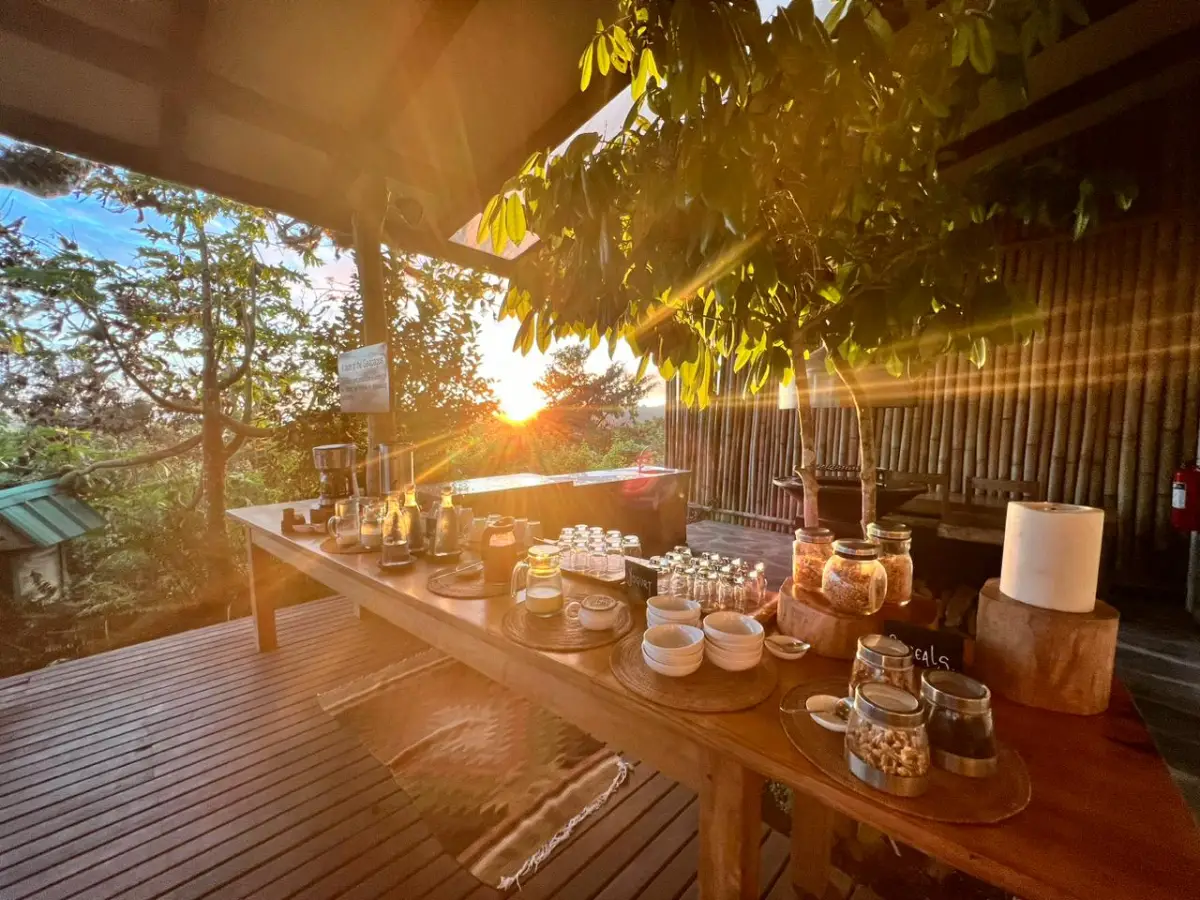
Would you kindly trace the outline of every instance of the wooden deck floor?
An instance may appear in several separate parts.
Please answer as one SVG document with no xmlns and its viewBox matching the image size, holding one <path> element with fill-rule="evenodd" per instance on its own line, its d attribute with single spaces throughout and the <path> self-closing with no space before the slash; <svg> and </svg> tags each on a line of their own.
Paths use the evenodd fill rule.
<svg viewBox="0 0 1200 900">
<path fill-rule="evenodd" d="M 480 884 L 441 849 L 385 769 L 317 706 L 316 694 L 395 660 L 395 632 L 383 622 L 357 620 L 348 601 L 338 598 L 286 609 L 279 614 L 281 649 L 265 656 L 256 652 L 249 619 L 198 630 L 0 681 L 0 899 L 30 898 L 268 898 L 491 898 L 500 894 Z M 694 794 L 655 773 L 639 768 L 631 785 L 524 886 L 522 898 L 654 898 L 695 897 L 697 807 Z M 789 897 L 786 838 L 763 829 L 763 896 Z"/>
</svg>

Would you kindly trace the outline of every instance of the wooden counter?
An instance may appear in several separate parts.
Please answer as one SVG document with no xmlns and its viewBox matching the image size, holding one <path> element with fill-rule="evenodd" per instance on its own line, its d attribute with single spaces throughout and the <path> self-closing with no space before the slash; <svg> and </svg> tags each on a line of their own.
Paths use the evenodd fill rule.
<svg viewBox="0 0 1200 900">
<path fill-rule="evenodd" d="M 1078 717 L 1035 710 L 996 700 L 997 733 L 1025 757 L 1034 790 L 1027 810 L 999 826 L 959 826 L 914 819 L 832 783 L 791 746 L 778 722 L 778 698 L 796 682 L 848 672 L 848 664 L 814 657 L 780 665 L 782 679 L 774 695 L 752 710 L 726 714 L 689 714 L 660 707 L 632 695 L 615 680 L 608 665 L 610 647 L 574 654 L 548 654 L 516 645 L 504 638 L 499 624 L 510 600 L 452 600 L 431 595 L 424 587 L 430 568 L 421 564 L 402 576 L 383 576 L 373 555 L 330 555 L 318 550 L 319 538 L 280 535 L 281 504 L 231 511 L 231 518 L 249 527 L 252 593 L 261 648 L 274 648 L 274 611 L 264 601 L 271 593 L 254 584 L 254 571 L 274 556 L 347 596 L 365 608 L 698 791 L 701 797 L 701 889 L 705 899 L 754 896 L 760 775 L 776 779 L 825 806 L 872 826 L 923 852 L 1029 900 L 1186 898 L 1200 895 L 1200 840 L 1194 823 L 1125 691 L 1117 683 L 1109 712 L 1100 716 Z M 801 829 L 806 861 L 819 864 L 812 848 L 823 844 L 812 829 Z"/>
</svg>

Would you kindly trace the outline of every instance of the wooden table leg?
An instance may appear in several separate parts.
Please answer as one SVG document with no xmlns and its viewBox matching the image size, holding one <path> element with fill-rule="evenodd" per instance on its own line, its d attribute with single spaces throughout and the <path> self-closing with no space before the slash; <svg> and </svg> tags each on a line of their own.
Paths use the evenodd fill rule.
<svg viewBox="0 0 1200 900">
<path fill-rule="evenodd" d="M 809 796 L 794 791 L 791 842 L 791 876 L 797 898 L 822 898 L 825 894 L 832 866 L 831 859 L 837 825 L 847 818 Z"/>
<path fill-rule="evenodd" d="M 759 888 L 759 864 L 761 825 L 761 795 L 763 780 L 761 776 L 716 753 L 709 753 L 700 796 L 699 827 L 699 893 L 701 900 L 757 900 Z"/>
<path fill-rule="evenodd" d="M 260 653 L 276 649 L 278 645 L 277 640 L 274 604 L 272 600 L 274 593 L 271 586 L 266 581 L 270 568 L 270 555 L 253 543 L 252 536 L 247 535 L 248 567 L 251 606 L 256 628 L 257 642 Z"/>
</svg>

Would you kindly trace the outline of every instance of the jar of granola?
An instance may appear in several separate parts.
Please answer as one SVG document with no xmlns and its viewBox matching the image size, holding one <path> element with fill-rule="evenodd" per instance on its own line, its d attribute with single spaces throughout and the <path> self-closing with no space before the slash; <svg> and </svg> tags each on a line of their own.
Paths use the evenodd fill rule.
<svg viewBox="0 0 1200 900">
<path fill-rule="evenodd" d="M 848 694 L 853 696 L 857 687 L 865 683 L 887 683 L 918 697 L 918 687 L 911 649 L 900 640 L 879 634 L 862 636 L 858 641 L 856 655 L 851 672 Z"/>
<path fill-rule="evenodd" d="M 879 561 L 885 571 L 887 578 L 887 586 L 885 603 L 903 606 L 911 600 L 913 576 L 913 567 L 911 555 L 911 528 L 900 523 L 870 523 L 867 530 L 868 536 L 879 545 Z"/>
<path fill-rule="evenodd" d="M 918 796 L 927 790 L 930 767 L 930 746 L 924 722 L 924 711 L 916 697 L 891 685 L 868 683 L 857 687 L 846 733 L 845 746 L 846 760 L 852 774 L 874 788 L 900 796 Z"/>
<path fill-rule="evenodd" d="M 854 615 L 872 615 L 882 607 L 887 589 L 885 570 L 878 560 L 879 547 L 875 542 L 864 540 L 838 540 L 833 542 L 833 554 L 823 565 L 822 590 L 828 602 L 837 610 Z"/>
<path fill-rule="evenodd" d="M 793 548 L 793 563 L 792 572 L 794 585 L 798 588 L 810 591 L 820 591 L 822 587 L 823 572 L 826 561 L 833 555 L 833 534 L 830 529 L 822 527 L 804 527 L 796 530 Z"/>
</svg>

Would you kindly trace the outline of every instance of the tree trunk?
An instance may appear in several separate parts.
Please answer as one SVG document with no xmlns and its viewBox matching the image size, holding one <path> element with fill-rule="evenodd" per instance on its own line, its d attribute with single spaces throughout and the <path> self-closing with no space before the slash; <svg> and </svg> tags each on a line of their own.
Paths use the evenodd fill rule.
<svg viewBox="0 0 1200 900">
<path fill-rule="evenodd" d="M 797 472 L 801 479 L 804 489 L 803 518 L 805 527 L 816 527 L 819 523 L 819 486 L 816 474 L 816 451 L 815 447 L 816 433 L 803 349 L 799 344 L 793 346 L 791 354 L 797 407 L 797 417 L 801 454 L 800 465 Z"/>
<path fill-rule="evenodd" d="M 876 520 L 876 496 L 877 462 L 872 409 L 867 405 L 865 395 L 851 367 L 838 358 L 835 351 L 827 349 L 828 356 L 832 361 L 836 372 L 846 386 L 855 406 L 859 431 L 860 480 L 862 496 L 862 513 L 861 526 L 865 539 L 868 525 Z"/>
<path fill-rule="evenodd" d="M 205 509 L 205 531 L 207 547 L 215 564 L 228 559 L 224 516 L 225 510 L 225 463 L 224 428 L 220 420 L 221 400 L 216 342 L 216 326 L 208 244 L 204 226 L 196 228 L 201 256 L 201 288 L 202 308 L 201 325 L 203 360 L 202 383 L 202 428 L 201 432 L 202 476 L 206 500 Z M 214 577 L 214 584 L 220 584 L 222 579 Z"/>
</svg>

